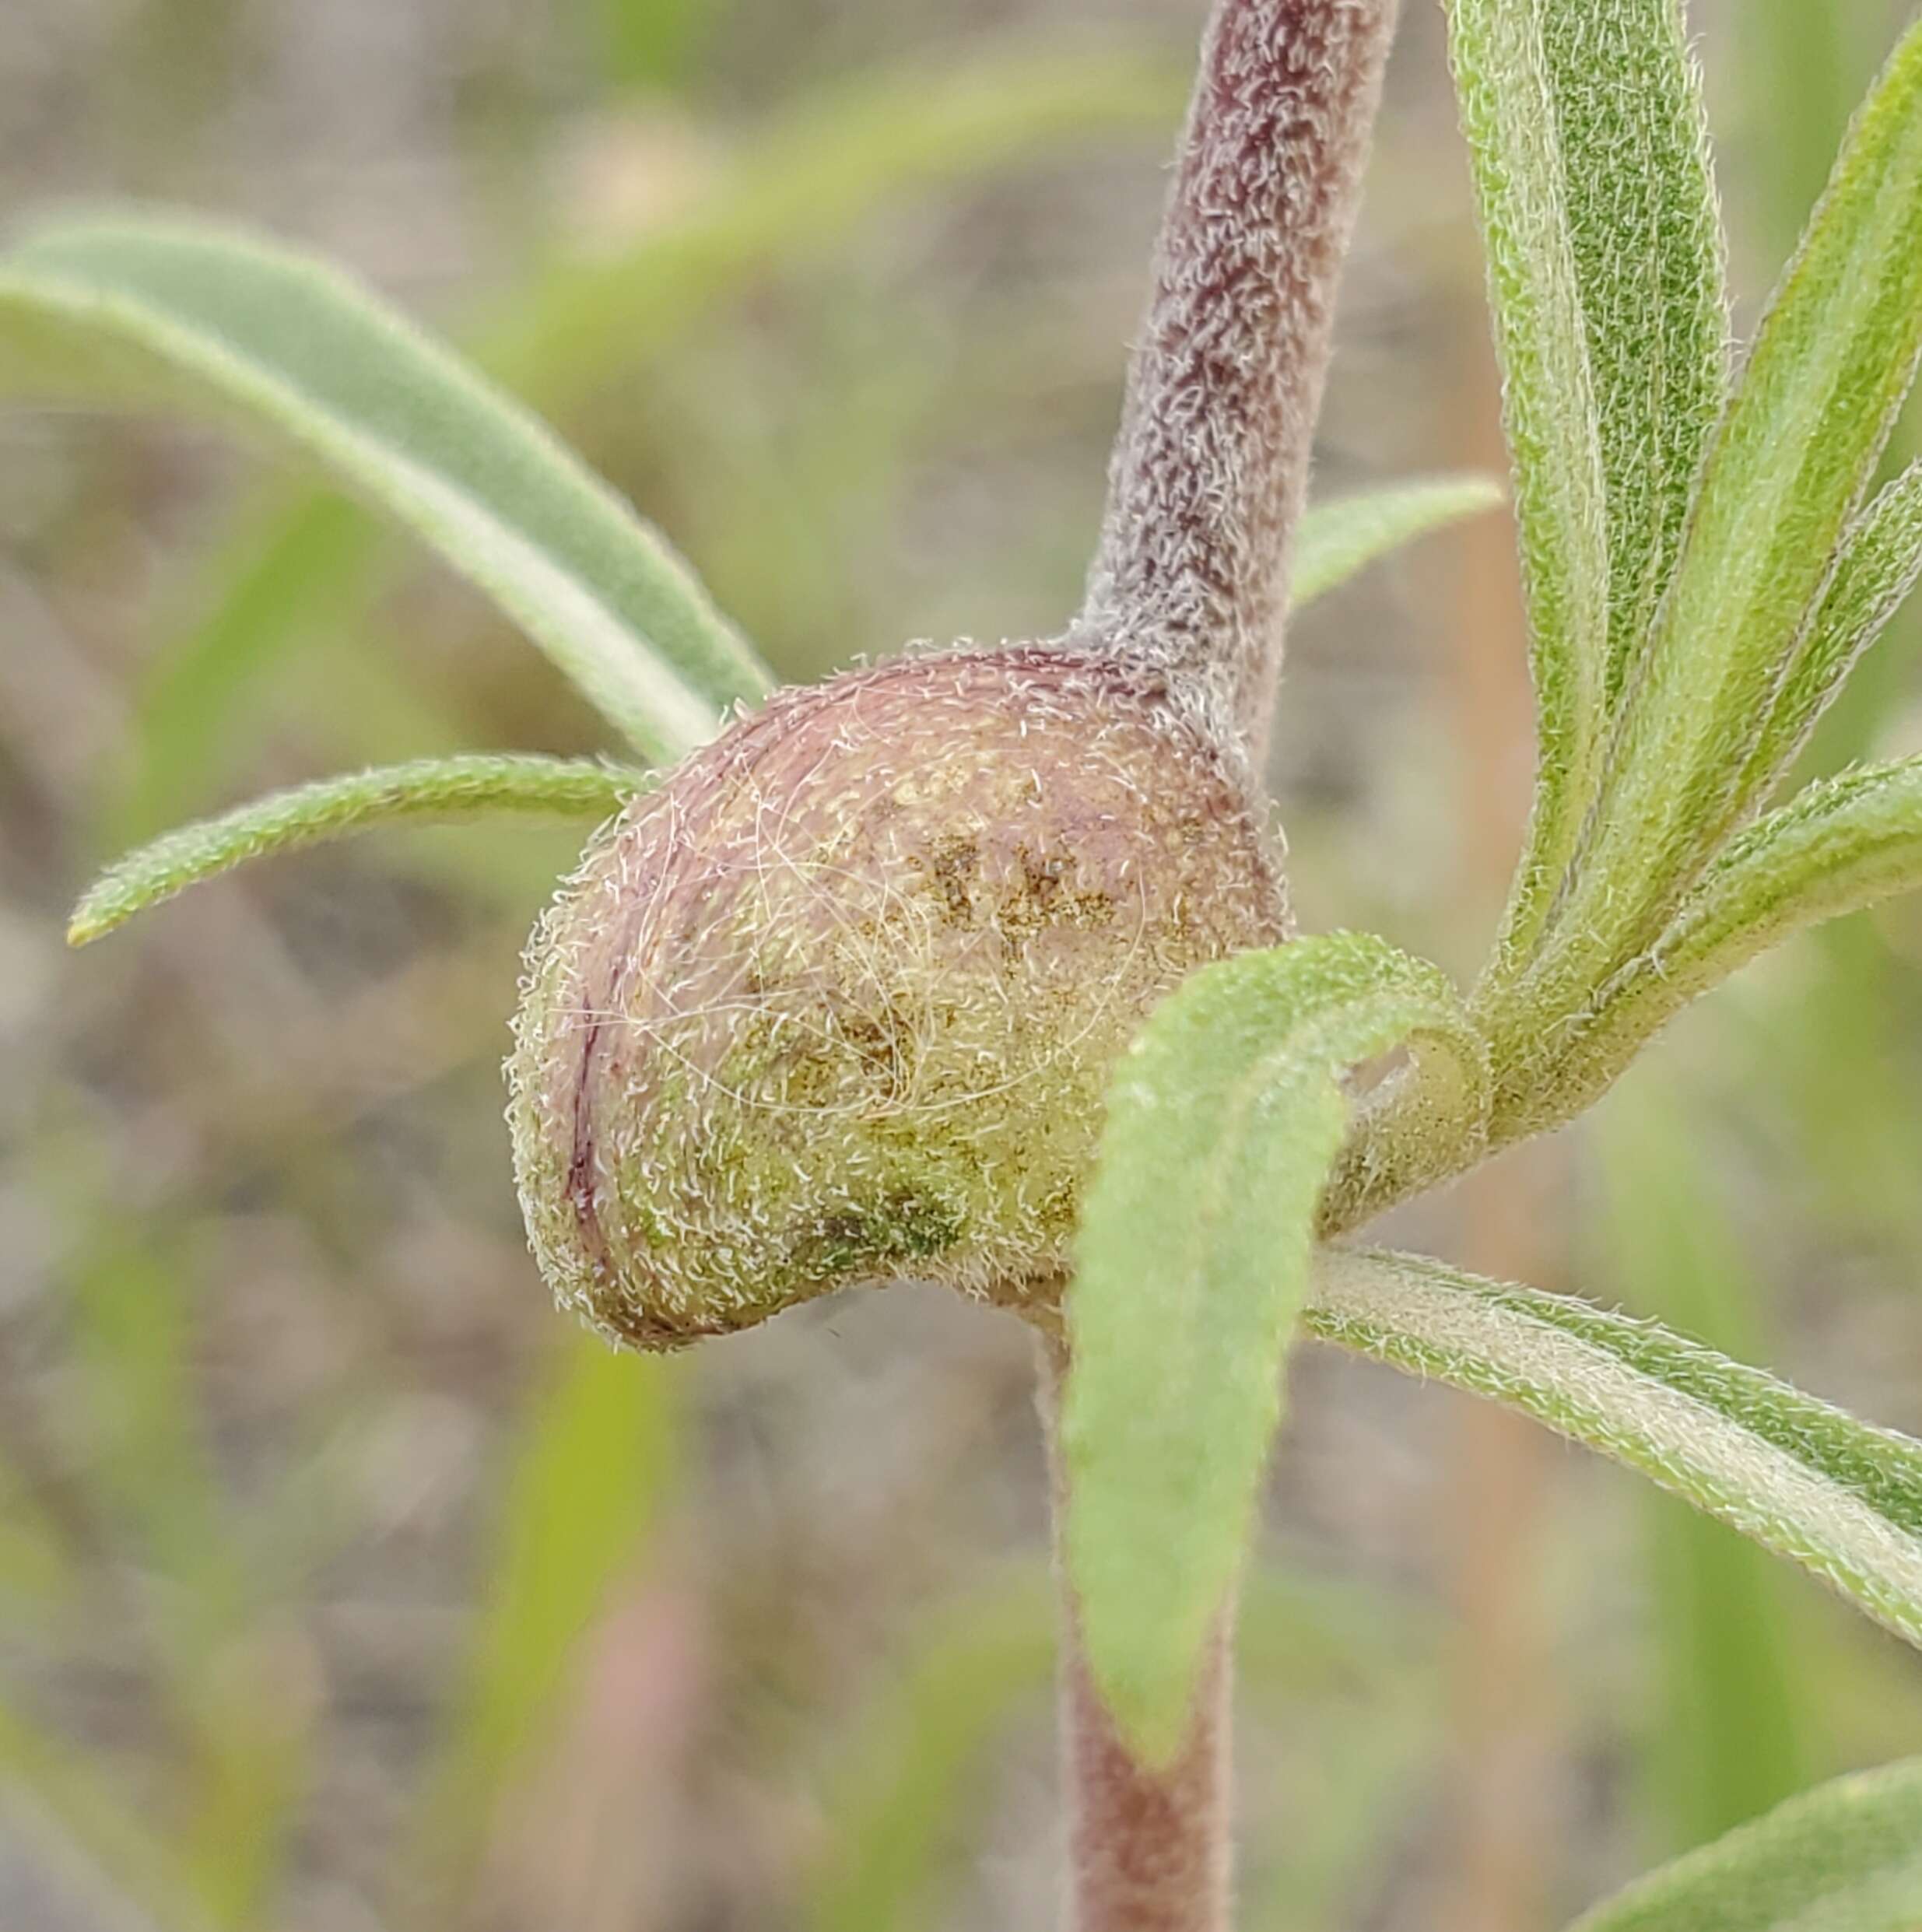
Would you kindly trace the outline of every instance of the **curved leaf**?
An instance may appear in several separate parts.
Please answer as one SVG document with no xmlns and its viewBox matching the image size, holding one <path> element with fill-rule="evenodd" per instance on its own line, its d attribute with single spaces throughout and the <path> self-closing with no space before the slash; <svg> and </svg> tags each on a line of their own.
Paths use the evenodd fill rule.
<svg viewBox="0 0 1922 1932">
<path fill-rule="evenodd" d="M 1529 606 L 1531 662 L 1536 689 L 1538 756 L 1534 812 L 1501 941 L 1502 960 L 1524 958 L 1546 918 L 1599 778 L 1609 630 L 1608 512 L 1600 407 L 1587 350 L 1583 294 L 1558 139 L 1555 104 L 1534 0 L 1448 0 L 1450 40 L 1460 114 L 1475 176 L 1496 342 L 1503 371 L 1504 418 L 1514 471 L 1513 496 Z"/>
<path fill-rule="evenodd" d="M 1836 556 L 1871 479 L 1922 351 L 1922 23 L 1902 41 L 1854 127 L 1800 250 L 1765 319 L 1706 467 L 1685 549 L 1624 717 L 1624 731 L 1580 885 L 1560 922 L 1566 953 L 1543 991 L 1552 1019 L 1656 934 L 1665 913 L 1734 819 L 1741 777 L 1783 668 L 1827 583 Z"/>
<path fill-rule="evenodd" d="M 1912 1932 L 1922 1921 L 1922 1760 L 1911 1760 L 1825 1784 L 1639 1881 L 1579 1920 L 1569 1932 Z"/>
<path fill-rule="evenodd" d="M 1309 507 L 1296 535 L 1290 588 L 1291 607 L 1299 609 L 1342 585 L 1371 563 L 1424 535 L 1499 506 L 1504 498 L 1500 486 L 1491 478 L 1461 475 L 1413 480 Z"/>
<path fill-rule="evenodd" d="M 1593 1012 L 1574 1033 L 1556 1065 L 1553 1089 L 1558 1117 L 1565 1117 L 1613 1081 L 1647 1040 L 1683 1008 L 1794 931 L 1922 887 L 1922 757 L 1861 770 L 1815 784 L 1733 840 L 1681 906 L 1657 944 L 1625 969 L 1597 999 Z"/>
<path fill-rule="evenodd" d="M 1597 413 L 1608 517 L 1609 641 L 1605 686 L 1610 707 L 1618 703 L 1678 559 L 1697 474 L 1727 395 L 1728 322 L 1720 226 L 1710 170 L 1706 116 L 1679 0 L 1559 0 L 1535 8 L 1559 139 L 1562 187 Z"/>
<path fill-rule="evenodd" d="M 193 223 L 99 219 L 52 229 L 17 244 L 0 258 L 0 396 L 93 401 L 206 398 L 286 434 L 359 493 L 400 518 L 502 606 L 612 723 L 651 759 L 668 761 L 712 734 L 719 704 L 763 695 L 769 677 L 668 545 L 529 415 L 342 275 L 303 256 Z"/>
<path fill-rule="evenodd" d="M 1889 1630 L 1922 1646 L 1922 1442 L 1861 1422 L 1770 1376 L 1660 1328 L 1567 1298 L 1478 1279 L 1426 1260 L 1380 1252 L 1328 1249 L 1320 1256 L 1306 1320 L 1309 1332 L 1403 1368 L 1497 1400 L 1633 1468 L 1824 1580 Z"/>
<path fill-rule="evenodd" d="M 1759 798 L 1787 771 L 1849 675 L 1922 579 L 1922 464 L 1916 464 L 1883 489 L 1852 527 L 1821 605 L 1771 701 L 1766 724 L 1742 774 L 1738 803 L 1745 806 Z"/>
<path fill-rule="evenodd" d="M 1205 967 L 1159 1008 L 1124 1061 L 1112 1088 L 1096 1169 L 1083 1203 L 1068 1313 L 1070 1363 L 1061 1426 L 1068 1488 L 1064 1545 L 1091 1669 L 1118 1723 L 1145 1757 L 1163 1760 L 1180 1747 L 1202 1650 L 1240 1569 L 1261 1472 L 1279 1415 L 1279 1366 L 1306 1286 L 1314 1208 L 1348 1123 L 1344 1070 L 1411 1039 L 1457 1064 L 1464 1085 L 1482 1085 L 1480 1054 L 1446 977 L 1371 937 L 1335 934 Z"/>
<path fill-rule="evenodd" d="M 423 760 L 325 780 L 267 796 L 216 819 L 181 827 L 117 862 L 84 895 L 68 924 L 68 942 L 82 945 L 110 931 L 144 909 L 256 857 L 306 847 L 370 827 L 405 819 L 446 822 L 503 810 L 587 818 L 610 814 L 650 782 L 647 774 L 600 763 L 514 755 L 476 755 Z"/>
</svg>

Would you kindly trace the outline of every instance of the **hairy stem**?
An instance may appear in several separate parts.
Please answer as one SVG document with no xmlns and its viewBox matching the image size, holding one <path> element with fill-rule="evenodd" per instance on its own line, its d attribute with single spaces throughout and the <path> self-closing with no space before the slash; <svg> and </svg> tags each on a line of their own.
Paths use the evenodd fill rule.
<svg viewBox="0 0 1922 1932">
<path fill-rule="evenodd" d="M 1265 742 L 1277 681 L 1290 543 L 1303 505 L 1313 434 L 1328 366 L 1335 290 L 1353 224 L 1396 0 L 1216 0 L 1158 254 L 1155 288 L 1132 366 L 1102 537 L 1078 629 L 1167 665 L 1222 731 L 1233 730 L 1257 753 Z"/>
<path fill-rule="evenodd" d="M 1093 1680 L 1080 1639 L 1078 1609 L 1057 1551 L 1062 1618 L 1060 1698 L 1061 1746 L 1068 1840 L 1068 1907 L 1064 1932 L 1228 1932 L 1230 1899 L 1230 1727 L 1232 1606 L 1226 1609 L 1204 1664 L 1188 1739 L 1171 1766 L 1150 1769 L 1124 1745 Z M 1041 1411 L 1048 1445 L 1057 1537 L 1064 1513 L 1066 1482 L 1056 1424 L 1068 1357 L 1059 1340 L 1045 1336 L 1040 1343 Z"/>
</svg>

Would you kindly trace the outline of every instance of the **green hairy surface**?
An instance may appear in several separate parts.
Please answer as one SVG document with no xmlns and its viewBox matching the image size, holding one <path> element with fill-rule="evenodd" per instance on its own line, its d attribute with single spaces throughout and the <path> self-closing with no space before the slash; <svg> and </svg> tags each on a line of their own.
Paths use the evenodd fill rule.
<svg viewBox="0 0 1922 1932">
<path fill-rule="evenodd" d="M 1520 955 L 1546 918 L 1558 879 L 1572 856 L 1600 770 L 1604 670 L 1608 647 L 1609 507 L 1575 249 L 1570 233 L 1552 89 L 1543 56 L 1534 0 L 1457 0 L 1449 15 L 1458 99 L 1481 209 L 1494 331 L 1504 375 L 1504 419 L 1513 468 L 1513 496 L 1530 615 L 1531 664 L 1537 695 L 1538 778 L 1527 846 L 1516 882 L 1503 948 Z"/>
<path fill-rule="evenodd" d="M 1607 507 L 1608 638 L 1602 695 L 1612 710 L 1634 671 L 1650 623 L 1678 558 L 1696 476 L 1726 394 L 1727 318 L 1720 234 L 1699 88 L 1677 0 L 1595 0 L 1584 6 L 1537 0 L 1513 12 L 1534 14 L 1559 152 L 1562 205 L 1574 272 Z"/>
<path fill-rule="evenodd" d="M 1915 465 L 1884 489 L 1850 527 L 1819 607 L 1782 671 L 1761 732 L 1740 777 L 1736 803 L 1746 808 L 1784 777 L 1846 679 L 1922 579 L 1922 465 Z"/>
<path fill-rule="evenodd" d="M 1645 1878 L 1578 1920 L 1569 1932 L 1910 1932 L 1922 1919 L 1922 1759 L 1840 1779 L 1790 1801 L 1763 1818 Z"/>
<path fill-rule="evenodd" d="M 652 759 L 672 759 L 712 735 L 719 704 L 763 693 L 768 676 L 668 545 L 531 417 L 335 270 L 288 251 L 194 223 L 100 219 L 47 230 L 0 254 L 0 394 L 28 400 L 211 401 L 290 438 L 356 492 L 405 521 L 502 606 L 636 748 Z"/>
<path fill-rule="evenodd" d="M 1061 1431 L 1070 1486 L 1065 1547 L 1093 1670 L 1119 1721 L 1145 1755 L 1166 1760 L 1180 1748 L 1205 1645 L 1238 1573 L 1261 1472 L 1280 1411 L 1276 1365 L 1306 1292 L 1313 1208 L 1348 1118 L 1342 1071 L 1408 1041 L 1447 1061 L 1464 1090 L 1485 1088 L 1478 1052 L 1454 991 L 1439 972 L 1367 936 L 1335 934 L 1204 968 L 1157 1010 L 1124 1062 L 1111 1089 L 1099 1165 L 1087 1194 L 1067 1315 L 1072 1362 Z"/>
<path fill-rule="evenodd" d="M 1907 1641 L 1922 1644 L 1922 1442 L 1866 1424 L 1767 1375 L 1660 1328 L 1567 1297 L 1486 1282 L 1415 1257 L 1331 1249 L 1320 1257 L 1306 1324 L 1311 1334 L 1520 1409 L 1560 1433 L 1623 1462 L 1815 1574 Z"/>
<path fill-rule="evenodd" d="M 1688 882 L 1738 811 L 1740 777 L 1784 664 L 1829 577 L 1833 560 L 1869 486 L 1922 347 L 1922 27 L 1904 40 L 1857 122 L 1798 254 L 1769 310 L 1710 452 L 1682 557 L 1648 644 L 1648 671 L 1628 696 L 1621 735 L 1580 885 L 1563 918 L 1559 961 L 1545 979 L 1551 1002 L 1569 997 L 1615 947 L 1646 944 L 1675 889 Z"/>
<path fill-rule="evenodd" d="M 1297 535 L 1289 587 L 1291 608 L 1299 610 L 1339 587 L 1365 567 L 1419 538 L 1497 507 L 1503 499 L 1499 486 L 1489 479 L 1472 476 L 1449 476 L 1398 485 L 1310 507 Z"/>
<path fill-rule="evenodd" d="M 81 899 L 69 921 L 68 940 L 77 946 L 103 936 L 144 909 L 254 858 L 300 849 L 375 826 L 405 820 L 448 822 L 504 811 L 587 818 L 609 815 L 650 782 L 646 773 L 591 761 L 507 755 L 474 755 L 429 759 L 326 780 L 268 796 L 215 819 L 182 827 L 126 857 L 105 872 Z"/>
</svg>

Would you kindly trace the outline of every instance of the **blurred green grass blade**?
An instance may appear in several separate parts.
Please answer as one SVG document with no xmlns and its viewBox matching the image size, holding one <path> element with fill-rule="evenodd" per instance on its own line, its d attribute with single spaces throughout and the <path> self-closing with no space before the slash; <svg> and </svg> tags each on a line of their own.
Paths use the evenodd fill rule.
<svg viewBox="0 0 1922 1932">
<path fill-rule="evenodd" d="M 216 1932 L 216 1927 L 174 1850 L 126 1807 L 101 1779 L 95 1765 L 3 1699 L 0 1699 L 0 1804 L 15 1812 L 16 1825 L 29 1839 L 39 1835 L 54 1840 L 49 1853 L 85 1864 L 85 1878 L 113 1896 L 101 1905 L 109 1923 L 128 1905 L 158 1932 Z"/>
<path fill-rule="evenodd" d="M 215 791 L 246 733 L 240 726 L 263 661 L 325 633 L 350 632 L 356 575 L 375 540 L 377 526 L 356 503 L 321 492 L 301 497 L 303 511 L 291 517 L 277 500 L 265 514 L 251 503 L 209 560 L 195 566 L 193 587 L 180 597 L 195 616 L 163 627 L 169 640 L 141 673 L 133 696 L 137 736 L 121 768 L 107 774 L 103 787 L 103 842 L 112 850 L 152 838 L 199 808 Z"/>
<path fill-rule="evenodd" d="M 67 937 L 76 946 L 96 940 L 146 909 L 251 860 L 288 852 L 402 820 L 447 822 L 503 812 L 594 818 L 613 813 L 648 782 L 647 774 L 595 762 L 503 754 L 426 759 L 324 780 L 271 794 L 217 818 L 180 828 L 117 862 L 86 892 L 72 917 Z"/>
<path fill-rule="evenodd" d="M 823 1853 L 805 1885 L 800 1921 L 808 1932 L 905 1932 L 929 1923 L 932 1892 L 946 1858 L 956 1850 L 956 1820 L 979 1814 L 967 1804 L 966 1783 L 980 1774 L 986 1748 L 1022 1704 L 1038 1701 L 1053 1675 L 1057 1643 L 1052 1594 L 1044 1575 L 1029 1572 L 982 1589 L 922 1623 L 910 1654 L 884 1694 L 874 1700 L 847 1748 L 830 1792 Z"/>
<path fill-rule="evenodd" d="M 691 54 L 707 23 L 724 10 L 720 0 L 590 0 L 593 12 L 598 16 L 602 78 L 624 90 L 670 87 L 684 75 Z"/>
<path fill-rule="evenodd" d="M 93 1215 L 96 1232 L 66 1277 L 73 1323 L 72 1350 L 86 1382 L 88 1443 L 97 1459 L 89 1479 L 131 1527 L 139 1558 L 192 1589 L 228 1575 L 226 1496 L 200 1423 L 203 1411 L 194 1371 L 195 1324 L 190 1291 L 175 1257 L 163 1252 L 153 1229 L 138 1239 L 107 1225 L 100 1229 L 103 1203 L 82 1199 L 74 1211 Z"/>
<path fill-rule="evenodd" d="M 468 1863 L 491 1829 L 496 1804 L 528 1754 L 539 1746 L 580 1639 L 605 1604 L 611 1589 L 644 1559 L 649 1534 L 673 1488 L 678 1431 L 670 1369 L 658 1362 L 612 1351 L 596 1337 L 570 1334 L 515 1435 L 479 1601 L 484 1606 L 453 1698 L 451 1716 L 426 1781 L 417 1849 L 420 1874 L 444 1923 Z"/>
<path fill-rule="evenodd" d="M 565 421 L 620 371 L 658 352 L 735 287 L 811 261 L 865 219 L 904 195 L 970 181 L 1103 131 L 1164 128 L 1179 117 L 1187 86 L 1186 65 L 1114 49 L 1054 50 L 1031 37 L 1013 36 L 938 68 L 919 63 L 820 89 L 750 143 L 693 207 L 608 257 L 552 262 L 479 321 L 472 339 L 479 364 L 545 413 Z"/>
<path fill-rule="evenodd" d="M 1771 265 L 1787 257 L 1828 180 L 1837 148 L 1882 56 L 1895 8 L 1890 6 L 1810 7 L 1805 0 L 1745 0 L 1741 32 L 1730 40 L 1742 92 L 1743 173 L 1762 190 L 1749 202 L 1761 220 L 1760 247 Z"/>
<path fill-rule="evenodd" d="M 1337 588 L 1372 563 L 1426 535 L 1499 507 L 1504 499 L 1500 486 L 1491 478 L 1460 475 L 1419 479 L 1310 506 L 1296 536 L 1290 592 L 1292 607 L 1299 608 Z"/>
<path fill-rule="evenodd" d="M 1922 1168 L 1922 1113 L 1915 1105 L 1918 1048 L 1922 1048 L 1922 983 L 1873 920 L 1841 920 L 1814 931 L 1790 968 L 1747 990 L 1749 997 L 1724 1011 L 1744 1030 L 1739 1047 L 1753 1068 L 1766 1068 L 1769 1107 L 1790 1156 L 1813 1187 L 1813 1204 L 1820 1236 L 1859 1250 L 1866 1239 L 1905 1272 L 1922 1254 L 1922 1196 L 1914 1183 Z"/>
<path fill-rule="evenodd" d="M 1565 920 L 1576 980 L 1605 955 L 1604 970 L 1652 940 L 1654 926 L 1737 815 L 1740 779 L 1782 668 L 1824 587 L 1836 552 L 1869 486 L 1922 349 L 1922 24 L 1910 29 L 1857 122 L 1799 252 L 1769 308 L 1711 452 L 1682 559 L 1625 724 L 1625 734 L 1580 890 Z"/>
<path fill-rule="evenodd" d="M 1710 167 L 1705 111 L 1679 0 L 1552 0 L 1537 12 L 1559 135 L 1563 191 L 1597 414 L 1608 517 L 1609 633 L 1605 694 L 1612 711 L 1619 701 L 1680 552 L 1694 486 L 1727 395 L 1728 316 L 1721 229 Z"/>
<path fill-rule="evenodd" d="M 1656 1721 L 1640 1754 L 1667 1852 L 1689 1849 L 1771 1808 L 1808 1783 L 1819 1693 L 1788 1618 L 1781 1574 L 1756 1546 L 1667 1495 L 1650 1495 L 1647 1511 L 1658 1661 Z M 1605 1124 L 1602 1144 L 1610 1271 L 1619 1294 L 1638 1310 L 1741 1359 L 1761 1357 L 1753 1286 L 1695 1131 L 1689 1131 L 1676 1095 L 1623 1096 Z"/>
<path fill-rule="evenodd" d="M 1603 990 L 1559 1063 L 1573 1092 L 1601 1092 L 1668 1019 L 1767 949 L 1794 932 L 1922 887 L 1922 757 L 1848 773 L 1813 785 L 1737 836 L 1682 903 L 1657 945 L 1636 959 Z"/>
<path fill-rule="evenodd" d="M 1912 1932 L 1922 1921 L 1922 1761 L 1913 1761 L 1827 1783 L 1639 1881 L 1578 1920 L 1570 1932 Z"/>
<path fill-rule="evenodd" d="M 1309 1332 L 1403 1368 L 1499 1401 L 1640 1472 L 1824 1581 L 1886 1629 L 1922 1647 L 1922 1443 L 1871 1425 L 1697 1343 L 1568 1297 L 1479 1280 L 1424 1259 L 1377 1251 L 1324 1249 L 1306 1317 Z"/>
<path fill-rule="evenodd" d="M 1061 1428 L 1068 1489 L 1064 1548 L 1091 1671 L 1123 1733 L 1145 1758 L 1166 1762 L 1181 1744 L 1203 1651 L 1241 1567 L 1260 1478 L 1279 1418 L 1281 1366 L 1306 1285 L 1316 1205 L 1349 1119 L 1341 1078 L 1350 1066 L 1416 1039 L 1458 1065 L 1464 1086 L 1480 1083 L 1480 1054 L 1446 977 L 1370 936 L 1338 933 L 1206 966 L 1156 1011 L 1117 1073 L 1076 1239 L 1075 1279 L 1067 1308 L 1070 1362 Z"/>
<path fill-rule="evenodd" d="M 1922 465 L 1915 465 L 1884 489 L 1852 527 L 1834 574 L 1768 708 L 1766 723 L 1741 777 L 1737 805 L 1744 808 L 1762 798 L 1789 770 L 1844 682 L 1922 579 Z"/>
<path fill-rule="evenodd" d="M 994 173 L 1102 133 L 1163 127 L 1179 116 L 1187 86 L 1186 65 L 1107 48 L 1075 52 L 1013 37 L 938 69 L 916 65 L 820 90 L 756 138 L 688 210 L 606 258 L 550 261 L 491 307 L 465 334 L 478 366 L 531 407 L 562 423 L 577 417 L 616 379 L 633 382 L 738 289 L 815 259 L 890 202 Z M 147 836 L 209 795 L 189 790 L 197 774 L 214 773 L 235 712 L 277 660 L 321 625 L 356 627 L 382 580 L 383 531 L 354 507 L 317 491 L 293 497 L 265 522 L 250 510 L 216 564 L 207 616 L 180 632 L 160 654 L 146 688 L 133 791 L 148 805 L 121 827 L 125 837 Z"/>
<path fill-rule="evenodd" d="M 1539 742 L 1534 810 L 1498 955 L 1498 962 L 1525 958 L 1547 916 L 1599 777 L 1609 635 L 1608 507 L 1599 405 L 1587 351 L 1581 286 L 1558 143 L 1556 107 L 1534 0 L 1448 0 L 1450 45 L 1460 114 L 1473 167 L 1487 264 L 1494 335 L 1503 373 L 1504 419 L 1513 469 L 1513 493 L 1528 605 Z"/>
<path fill-rule="evenodd" d="M 299 1808 L 308 1790 L 314 1762 L 313 1695 L 307 1685 L 279 1681 L 278 1667 L 289 1646 L 258 1646 L 237 1660 L 232 1654 L 216 1659 L 195 1688 L 196 1741 L 195 1801 L 179 1843 L 183 1868 L 214 1924 L 244 1932 L 272 1922 L 277 1893 L 286 1878 Z"/>
<path fill-rule="evenodd" d="M 163 405 L 197 395 L 246 420 L 272 426 L 414 531 L 501 605 L 628 739 L 651 758 L 668 761 L 712 733 L 718 704 L 763 695 L 768 677 L 668 545 L 528 414 L 340 273 L 293 252 L 184 220 L 98 218 L 41 231 L 0 255 L 0 395 L 108 401 L 153 393 Z"/>
</svg>

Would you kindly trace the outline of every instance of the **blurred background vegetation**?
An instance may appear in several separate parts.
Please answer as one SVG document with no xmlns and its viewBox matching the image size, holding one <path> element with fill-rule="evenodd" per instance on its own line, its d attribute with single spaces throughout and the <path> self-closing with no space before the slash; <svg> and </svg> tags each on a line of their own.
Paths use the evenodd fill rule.
<svg viewBox="0 0 1922 1932">
<path fill-rule="evenodd" d="M 180 815 L 352 763 L 464 746 L 597 747 L 589 717 L 476 600 L 360 513 L 203 426 L 22 413 L 0 419 L 0 1925 L 13 1932 L 130 1928 L 619 1932 L 1039 1932 L 1052 1923 L 1054 1843 L 1043 1504 L 1026 1339 L 1010 1321 L 914 1289 L 838 1301 L 665 1365 L 612 1358 L 552 1317 L 524 1250 L 507 1167 L 497 1070 L 523 933 L 573 841 L 545 829 L 400 833 L 240 874 L 75 960 L 61 945 L 65 907 L 97 860 Z M 0 200 L 9 223 L 75 198 L 155 197 L 258 223 L 350 261 L 545 410 L 679 540 L 784 675 L 804 679 L 910 637 L 1045 633 L 1075 598 L 1201 0 L 12 0 L 0 14 Z M 1917 1748 L 1922 1666 L 1744 1545 L 1500 1415 L 1315 1351 L 1304 1354 L 1247 1620 L 1242 1778 L 1247 1932 L 1344 1927 L 1524 1932 L 1818 1776 Z M 1892 1424 L 1922 1429 L 1922 906 L 1805 939 L 1696 1014 L 1580 1134 L 1405 1215 L 1397 1235 L 1468 1262 L 1646 1309 Z M 1299 626 L 1275 763 L 1305 924 L 1370 924 L 1467 970 L 1491 931 L 1527 788 L 1528 730 L 1510 532 L 1494 517 L 1376 571 Z M 1345 304 L 1317 479 L 1323 495 L 1423 469 L 1500 465 L 1478 266 L 1434 6 L 1411 0 Z M 1850 107 L 1906 9 L 1891 0 L 1699 0 L 1743 320 L 1792 241 Z M 1817 756 L 1922 749 L 1922 622 L 1911 618 L 1865 673 Z"/>
</svg>

